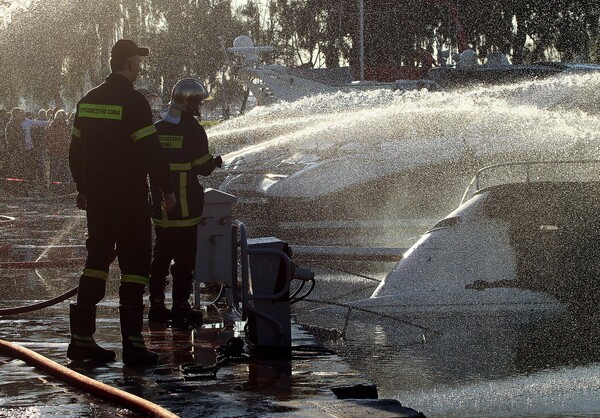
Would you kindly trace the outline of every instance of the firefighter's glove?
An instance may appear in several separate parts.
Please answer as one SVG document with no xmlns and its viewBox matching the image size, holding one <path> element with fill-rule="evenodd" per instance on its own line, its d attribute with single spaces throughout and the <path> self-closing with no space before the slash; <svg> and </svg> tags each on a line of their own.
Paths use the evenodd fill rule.
<svg viewBox="0 0 600 418">
<path fill-rule="evenodd" d="M 218 156 L 213 159 L 215 167 L 221 168 L 222 166 L 223 161 L 221 156 Z"/>
</svg>

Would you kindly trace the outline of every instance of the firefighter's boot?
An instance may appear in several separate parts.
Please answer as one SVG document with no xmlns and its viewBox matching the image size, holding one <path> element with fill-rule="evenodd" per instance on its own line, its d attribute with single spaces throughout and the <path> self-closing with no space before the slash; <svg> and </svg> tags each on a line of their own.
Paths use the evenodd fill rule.
<svg viewBox="0 0 600 418">
<path fill-rule="evenodd" d="M 157 353 L 147 350 L 142 332 L 143 322 L 143 317 L 144 305 L 120 305 L 119 308 L 123 348 L 122 359 L 124 364 L 132 366 L 149 366 L 156 365 L 159 359 Z"/>
<path fill-rule="evenodd" d="M 177 328 L 183 328 L 194 327 L 202 325 L 203 316 L 201 312 L 192 308 L 188 300 L 174 300 L 173 305 L 172 312 L 173 326 Z"/>
<path fill-rule="evenodd" d="M 149 289 L 150 295 L 149 299 L 150 301 L 150 306 L 148 314 L 148 321 L 164 324 L 167 324 L 171 319 L 171 310 L 166 307 L 165 302 L 165 290 L 167 283 L 166 277 L 151 276 L 150 279 Z"/>
<path fill-rule="evenodd" d="M 202 312 L 192 309 L 189 302 L 193 286 L 193 275 L 190 270 L 173 272 L 173 301 L 172 312 L 173 326 L 177 328 L 186 328 L 198 326 L 202 324 Z"/>
<path fill-rule="evenodd" d="M 70 304 L 70 317 L 71 339 L 67 352 L 67 356 L 70 360 L 77 361 L 109 362 L 114 360 L 116 356 L 115 352 L 98 346 L 94 340 L 93 335 L 96 329 L 96 305 L 84 305 Z"/>
<path fill-rule="evenodd" d="M 171 310 L 166 307 L 164 300 L 157 300 L 150 298 L 150 305 L 148 313 L 148 320 L 152 322 L 163 324 L 167 324 L 171 321 L 172 314 Z"/>
</svg>

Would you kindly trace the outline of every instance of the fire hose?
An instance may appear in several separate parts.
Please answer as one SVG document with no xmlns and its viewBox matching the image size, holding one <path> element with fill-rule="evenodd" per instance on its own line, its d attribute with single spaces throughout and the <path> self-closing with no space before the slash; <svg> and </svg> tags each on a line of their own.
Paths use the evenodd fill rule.
<svg viewBox="0 0 600 418">
<path fill-rule="evenodd" d="M 66 258 L 68 259 L 54 260 L 28 261 L 11 262 L 0 262 L 0 269 L 27 269 L 50 268 L 54 268 L 71 267 L 80 265 L 85 262 L 85 258 Z"/>
<path fill-rule="evenodd" d="M 29 312 L 35 311 L 41 309 L 54 305 L 68 299 L 73 296 L 77 295 L 77 286 L 67 292 L 52 299 L 41 302 L 36 304 L 18 307 L 12 308 L 0 309 L 0 316 L 14 315 Z"/>
<path fill-rule="evenodd" d="M 117 389 L 69 369 L 33 351 L 0 339 L 0 352 L 4 355 L 19 359 L 43 371 L 52 376 L 101 399 L 124 406 L 132 410 L 146 415 L 158 417 L 178 417 L 175 414 L 149 401 L 121 390 Z M 59 303 L 77 294 L 77 286 L 69 291 L 55 298 L 33 305 L 0 310 L 0 316 L 17 314 L 41 309 Z"/>
<path fill-rule="evenodd" d="M 70 258 L 59 260 L 54 260 L 6 262 L 0 262 L 0 269 L 27 269 L 50 268 L 56 268 L 76 266 L 81 265 L 86 259 L 82 257 L 78 258 Z M 0 309 L 0 316 L 13 315 L 42 309 L 64 301 L 77 294 L 77 287 L 76 287 L 56 297 L 36 304 L 12 308 Z M 116 259 L 117 254 L 114 250 L 111 263 Z"/>
<path fill-rule="evenodd" d="M 105 384 L 74 371 L 51 360 L 33 351 L 10 342 L 0 340 L 0 353 L 10 357 L 17 358 L 70 385 L 109 402 L 121 405 L 131 410 L 149 416 L 171 418 L 178 416 L 163 408 L 142 398 Z M 37 310 L 57 304 L 77 294 L 78 287 L 76 287 L 52 299 L 31 305 L 4 309 L 0 309 L 0 316 L 13 315 Z M 77 259 L 55 260 L 49 260 L 33 262 L 18 262 L 0 263 L 0 268 L 11 269 L 27 269 L 45 267 L 61 267 L 81 264 L 82 258 Z"/>
<path fill-rule="evenodd" d="M 0 262 L 0 269 L 27 269 L 50 268 L 58 268 L 82 265 L 80 264 L 85 261 L 85 258 L 67 258 L 69 259 L 53 260 L 31 261 L 20 261 Z M 36 304 L 12 308 L 0 309 L 0 316 L 12 315 L 30 312 L 48 307 L 56 304 L 68 299 L 77 294 L 77 287 L 76 287 L 56 297 Z"/>
<path fill-rule="evenodd" d="M 0 352 L 5 355 L 19 359 L 45 372 L 50 375 L 97 397 L 112 403 L 122 405 L 131 410 L 149 416 L 171 418 L 178 417 L 177 415 L 158 405 L 137 396 L 105 384 L 74 371 L 51 360 L 33 351 L 10 342 L 0 340 Z"/>
</svg>

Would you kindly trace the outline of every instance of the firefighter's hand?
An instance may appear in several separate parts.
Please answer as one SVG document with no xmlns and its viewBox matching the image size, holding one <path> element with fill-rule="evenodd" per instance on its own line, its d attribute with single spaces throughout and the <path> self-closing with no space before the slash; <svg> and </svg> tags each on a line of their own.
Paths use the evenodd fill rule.
<svg viewBox="0 0 600 418">
<path fill-rule="evenodd" d="M 223 161 L 221 156 L 218 156 L 213 159 L 215 167 L 221 168 L 222 166 Z"/>
<path fill-rule="evenodd" d="M 176 203 L 176 199 L 174 193 L 169 193 L 171 194 L 166 194 L 163 196 L 165 209 L 168 212 L 172 210 L 175 207 Z"/>
<path fill-rule="evenodd" d="M 85 194 L 83 194 L 79 193 L 76 198 L 76 204 L 77 208 L 84 210 L 86 210 L 87 206 L 87 199 Z"/>
</svg>

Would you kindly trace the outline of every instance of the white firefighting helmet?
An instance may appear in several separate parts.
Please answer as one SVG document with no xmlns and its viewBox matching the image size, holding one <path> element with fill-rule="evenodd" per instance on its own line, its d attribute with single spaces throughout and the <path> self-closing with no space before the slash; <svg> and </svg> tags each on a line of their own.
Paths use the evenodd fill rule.
<svg viewBox="0 0 600 418">
<path fill-rule="evenodd" d="M 187 111 L 195 115 L 199 114 L 199 108 L 203 101 L 209 98 L 209 94 L 208 92 L 201 82 L 196 79 L 190 78 L 186 78 L 178 81 L 174 86 L 171 95 L 171 99 L 168 107 L 184 111 Z"/>
</svg>

